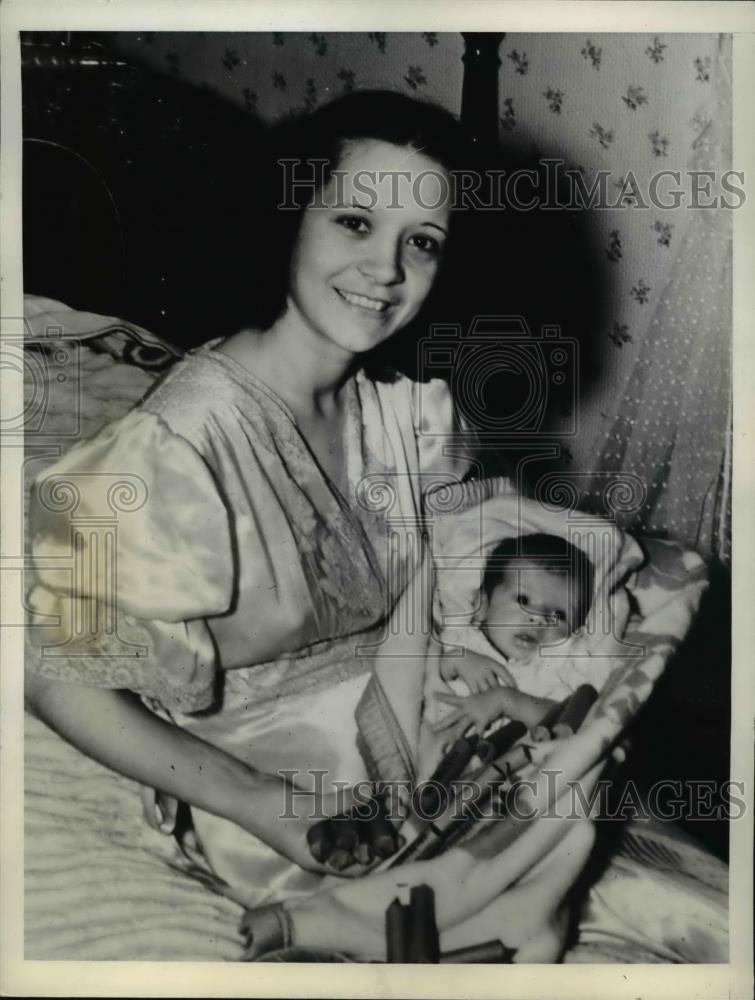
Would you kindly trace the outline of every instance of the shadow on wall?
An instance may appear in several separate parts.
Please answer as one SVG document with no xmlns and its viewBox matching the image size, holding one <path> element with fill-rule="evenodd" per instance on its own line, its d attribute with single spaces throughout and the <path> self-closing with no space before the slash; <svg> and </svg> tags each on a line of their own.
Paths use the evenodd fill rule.
<svg viewBox="0 0 755 1000">
<path fill-rule="evenodd" d="M 560 174 L 554 202 L 567 207 L 519 209 L 507 197 L 504 209 L 482 213 L 480 241 L 485 251 L 474 255 L 469 264 L 477 273 L 465 275 L 465 287 L 473 289 L 470 313 L 479 316 L 523 316 L 531 335 L 536 363 L 528 368 L 519 361 L 522 337 L 515 335 L 509 361 L 503 335 L 490 352 L 491 360 L 475 387 L 479 397 L 474 406 L 484 414 L 484 423 L 489 430 L 500 426 L 503 435 L 538 446 L 542 440 L 557 441 L 559 433 L 576 419 L 580 403 L 590 396 L 600 377 L 605 346 L 600 335 L 614 291 L 602 278 L 600 235 L 590 211 L 570 204 L 566 181 Z M 525 171 L 542 178 L 547 151 L 534 153 L 524 133 L 514 144 L 509 136 L 491 163 L 506 176 Z M 538 354 L 544 327 L 559 328 L 557 336 L 566 343 L 567 359 L 555 381 L 548 350 Z M 502 445 L 497 451 L 487 451 L 488 473 L 507 472 L 523 452 Z M 537 461 L 537 475 L 568 464 L 569 452 L 562 448 L 559 458 Z M 532 196 L 533 186 L 525 179 L 516 187 L 524 202 Z"/>
<path fill-rule="evenodd" d="M 265 250 L 254 228 L 256 187 L 255 180 L 263 155 L 265 130 L 257 120 L 208 91 L 132 66 L 90 41 L 69 43 L 57 34 L 47 41 L 22 42 L 24 292 L 60 299 L 75 308 L 124 317 L 186 348 L 235 329 L 243 317 L 245 301 L 255 293 L 255 272 Z"/>
</svg>

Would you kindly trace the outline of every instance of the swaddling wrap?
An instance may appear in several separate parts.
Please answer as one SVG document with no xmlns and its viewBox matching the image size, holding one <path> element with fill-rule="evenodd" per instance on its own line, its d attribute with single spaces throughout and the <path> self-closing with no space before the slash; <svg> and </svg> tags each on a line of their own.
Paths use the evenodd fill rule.
<svg viewBox="0 0 755 1000">
<path fill-rule="evenodd" d="M 457 656 L 465 648 L 489 657 L 506 666 L 521 690 L 533 695 L 561 700 L 582 684 L 589 683 L 600 690 L 616 665 L 616 655 L 632 655 L 623 640 L 630 614 L 630 601 L 625 584 L 644 559 L 639 545 L 610 521 L 583 513 L 544 504 L 515 494 L 509 480 L 474 481 L 450 488 L 456 495 L 443 497 L 447 513 L 433 519 L 432 544 L 436 573 L 435 618 L 441 642 Z M 494 647 L 480 627 L 480 611 L 483 605 L 482 583 L 489 556 L 500 541 L 537 533 L 555 535 L 569 542 L 589 558 L 594 570 L 593 588 L 588 615 L 581 628 L 568 638 L 546 645 L 526 663 L 510 662 Z"/>
</svg>

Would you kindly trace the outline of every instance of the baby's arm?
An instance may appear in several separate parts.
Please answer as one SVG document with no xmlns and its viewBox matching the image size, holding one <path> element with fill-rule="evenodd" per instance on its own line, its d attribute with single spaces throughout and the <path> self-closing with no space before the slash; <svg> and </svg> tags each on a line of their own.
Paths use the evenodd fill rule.
<svg viewBox="0 0 755 1000">
<path fill-rule="evenodd" d="M 482 692 L 496 689 L 501 681 L 507 685 L 515 686 L 515 682 L 513 677 L 506 668 L 491 658 L 466 649 L 463 657 L 445 655 L 441 658 L 440 667 L 440 675 L 446 681 L 461 678 L 472 693 Z"/>
<path fill-rule="evenodd" d="M 482 733 L 492 721 L 502 716 L 521 721 L 529 729 L 538 724 L 549 710 L 556 702 L 550 699 L 532 696 L 511 687 L 498 687 L 491 690 L 475 693 L 466 697 L 438 691 L 436 698 L 455 707 L 457 711 L 450 713 L 437 727 L 438 731 L 457 725 L 465 731 L 471 727 L 477 732 Z"/>
</svg>

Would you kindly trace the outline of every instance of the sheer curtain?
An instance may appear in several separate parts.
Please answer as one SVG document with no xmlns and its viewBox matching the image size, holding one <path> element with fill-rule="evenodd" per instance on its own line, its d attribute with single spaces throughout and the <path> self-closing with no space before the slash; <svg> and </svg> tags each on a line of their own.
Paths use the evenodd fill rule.
<svg viewBox="0 0 755 1000">
<path fill-rule="evenodd" d="M 636 363 L 621 394 L 621 402 L 613 421 L 595 443 L 597 487 L 609 473 L 628 473 L 640 480 L 646 492 L 642 506 L 629 513 L 615 512 L 618 521 L 631 530 L 669 536 L 725 563 L 730 561 L 731 489 L 731 436 L 732 214 L 726 208 L 690 208 L 691 219 L 666 285 L 661 294 Z M 731 37 L 720 36 L 714 68 L 716 85 L 693 119 L 696 133 L 688 170 L 716 172 L 709 191 L 721 194 L 720 177 L 731 165 Z M 701 196 L 701 204 L 711 199 Z"/>
</svg>

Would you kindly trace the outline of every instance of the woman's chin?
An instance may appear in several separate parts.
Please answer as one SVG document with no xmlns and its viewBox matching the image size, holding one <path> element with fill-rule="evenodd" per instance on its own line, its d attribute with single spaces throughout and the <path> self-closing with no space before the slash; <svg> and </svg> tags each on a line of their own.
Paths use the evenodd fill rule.
<svg viewBox="0 0 755 1000">
<path fill-rule="evenodd" d="M 391 328 L 385 331 L 367 330 L 355 330 L 346 336 L 342 329 L 336 341 L 347 353 L 357 356 L 365 355 L 385 343 L 395 331 Z"/>
</svg>

